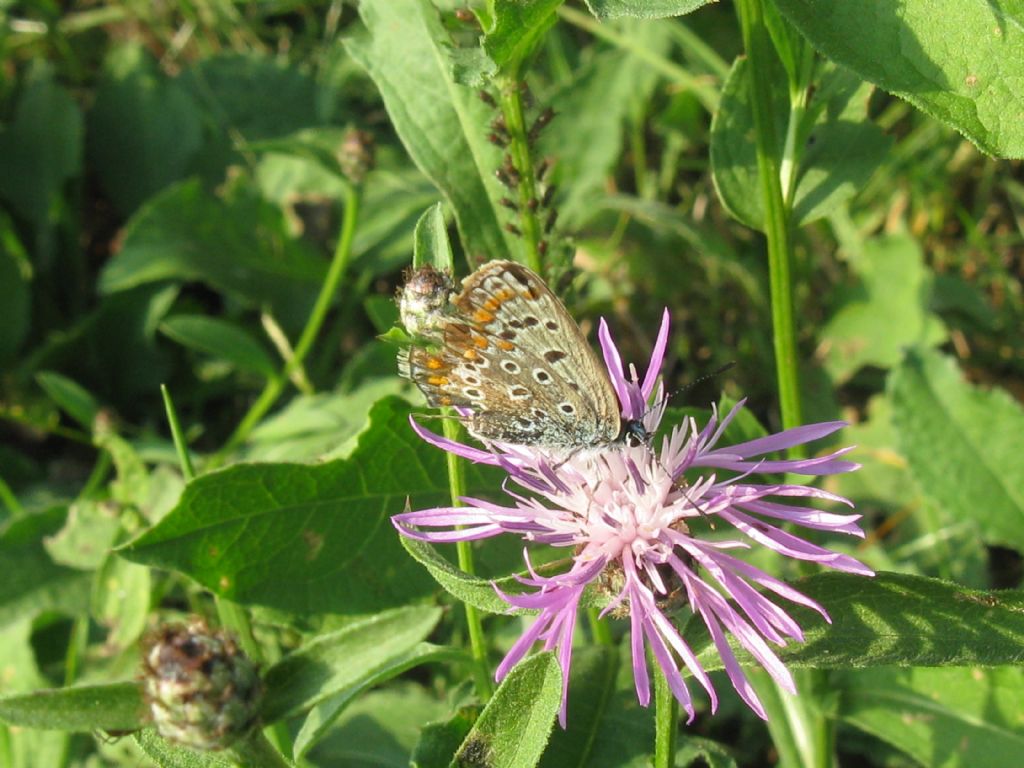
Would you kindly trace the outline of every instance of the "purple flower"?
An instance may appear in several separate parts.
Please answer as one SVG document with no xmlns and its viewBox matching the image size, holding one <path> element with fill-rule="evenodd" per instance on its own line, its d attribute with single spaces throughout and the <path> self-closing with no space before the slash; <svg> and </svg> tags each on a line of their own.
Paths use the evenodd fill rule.
<svg viewBox="0 0 1024 768">
<path fill-rule="evenodd" d="M 850 447 L 820 457 L 796 460 L 767 459 L 762 456 L 829 435 L 844 426 L 843 421 L 808 425 L 732 446 L 717 446 L 726 428 L 744 403 L 739 403 L 722 419 L 716 410 L 702 430 L 691 417 L 672 429 L 655 452 L 652 445 L 618 445 L 555 458 L 538 447 L 490 443 L 485 450 L 444 439 L 411 422 L 417 433 L 433 445 L 476 462 L 501 466 L 519 490 L 506 483 L 509 505 L 464 497 L 465 506 L 434 508 L 395 515 L 392 520 L 403 536 L 436 543 L 484 538 L 508 532 L 545 545 L 572 548 L 572 566 L 554 577 L 537 574 L 526 555 L 529 576 L 518 580 L 536 591 L 510 595 L 494 587 L 510 607 L 539 611 L 536 621 L 516 642 L 497 669 L 498 681 L 540 640 L 547 651 L 556 648 L 567 687 L 577 609 L 588 584 L 611 596 L 602 613 L 629 616 L 634 681 L 640 704 L 650 702 L 650 683 L 645 651 L 648 645 L 675 695 L 693 721 L 694 707 L 680 669 L 683 665 L 707 691 L 714 712 L 718 698 L 709 677 L 667 614 L 685 601 L 704 620 L 734 688 L 755 713 L 764 718 L 766 713 L 727 642 L 730 633 L 784 689 L 795 692 L 792 676 L 769 645 L 785 646 L 787 638 L 803 641 L 802 629 L 769 595 L 814 609 L 828 622 L 825 609 L 789 585 L 728 553 L 758 544 L 786 556 L 865 576 L 873 572 L 850 556 L 828 550 L 783 529 L 784 524 L 863 537 L 856 514 L 840 515 L 790 503 L 794 499 L 830 500 L 853 507 L 849 500 L 822 490 L 795 484 L 762 484 L 751 481 L 754 472 L 824 475 L 853 471 L 860 466 L 840 458 Z M 657 429 L 666 405 L 659 375 L 670 327 L 667 311 L 643 382 L 632 366 L 627 380 L 618 352 L 602 319 L 599 336 L 608 372 L 620 400 L 623 419 L 641 419 L 650 433 Z M 716 531 L 736 536 L 709 540 L 693 533 L 713 525 Z M 559 723 L 566 723 L 565 689 Z"/>
</svg>

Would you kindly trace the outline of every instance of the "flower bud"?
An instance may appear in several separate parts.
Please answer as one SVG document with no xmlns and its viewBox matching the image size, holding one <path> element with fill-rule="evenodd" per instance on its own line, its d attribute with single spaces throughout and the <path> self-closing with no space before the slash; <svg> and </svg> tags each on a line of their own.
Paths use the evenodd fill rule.
<svg viewBox="0 0 1024 768">
<path fill-rule="evenodd" d="M 362 182 L 375 163 L 375 147 L 373 135 L 368 132 L 355 129 L 350 129 L 345 135 L 338 153 L 338 160 L 342 171 L 349 180 L 357 184 Z"/>
<path fill-rule="evenodd" d="M 429 265 L 425 265 L 407 272 L 406 281 L 399 295 L 399 308 L 402 323 L 408 333 L 415 336 L 436 340 L 440 340 L 441 332 L 448 319 L 450 297 L 454 290 L 453 282 L 450 276 Z"/>
<path fill-rule="evenodd" d="M 223 631 L 212 631 L 199 619 L 187 625 L 168 625 L 160 629 L 144 651 L 144 687 L 153 723 L 162 737 L 198 750 L 217 750 L 225 748 L 255 727 L 263 689 L 256 667 L 239 649 L 232 636 Z"/>
</svg>

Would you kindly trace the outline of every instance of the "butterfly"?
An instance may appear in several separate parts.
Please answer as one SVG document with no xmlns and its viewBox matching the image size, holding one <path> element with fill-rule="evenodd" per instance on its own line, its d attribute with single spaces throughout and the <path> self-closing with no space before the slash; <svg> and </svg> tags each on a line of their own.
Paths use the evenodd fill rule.
<svg viewBox="0 0 1024 768">
<path fill-rule="evenodd" d="M 399 372 L 417 385 L 431 406 L 460 408 L 468 432 L 480 439 L 571 452 L 623 443 L 636 444 L 650 440 L 642 421 L 622 419 L 619 400 L 607 371 L 564 306 L 536 273 L 512 261 L 491 261 L 463 280 L 460 294 L 435 271 L 411 273 L 403 293 L 403 319 L 409 332 L 425 337 L 429 345 L 407 347 L 399 356 Z M 410 308 L 418 311 L 405 311 L 406 297 Z"/>
</svg>

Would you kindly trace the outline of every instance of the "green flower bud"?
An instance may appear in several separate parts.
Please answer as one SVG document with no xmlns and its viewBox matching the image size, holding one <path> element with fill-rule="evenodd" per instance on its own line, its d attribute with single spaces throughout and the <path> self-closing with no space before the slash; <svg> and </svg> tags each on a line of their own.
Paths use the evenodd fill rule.
<svg viewBox="0 0 1024 768">
<path fill-rule="evenodd" d="M 187 625 L 169 625 L 161 628 L 144 652 L 144 686 L 153 724 L 164 738 L 198 750 L 220 750 L 245 735 L 257 724 L 257 714 L 263 690 L 256 667 L 239 649 L 233 637 L 224 631 L 212 631 L 200 619 Z"/>
</svg>

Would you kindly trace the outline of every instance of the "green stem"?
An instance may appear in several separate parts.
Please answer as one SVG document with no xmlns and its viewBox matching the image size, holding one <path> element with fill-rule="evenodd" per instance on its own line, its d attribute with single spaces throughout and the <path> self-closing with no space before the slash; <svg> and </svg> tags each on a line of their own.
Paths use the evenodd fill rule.
<svg viewBox="0 0 1024 768">
<path fill-rule="evenodd" d="M 514 76 L 504 76 L 498 82 L 499 102 L 509 137 L 508 152 L 519 178 L 515 188 L 518 196 L 517 206 L 519 217 L 519 226 L 526 251 L 526 264 L 535 272 L 543 274 L 540 246 L 543 234 L 536 211 L 538 196 L 534 167 L 524 114 L 519 80 Z"/>
<path fill-rule="evenodd" d="M 595 644 L 599 645 L 612 646 L 614 642 L 607 622 L 599 618 L 599 612 L 597 608 L 592 607 L 587 609 L 587 615 L 592 637 Z"/>
<path fill-rule="evenodd" d="M 655 699 L 656 715 L 655 750 L 653 764 L 654 768 L 673 768 L 675 762 L 676 744 L 678 732 L 679 708 L 679 703 L 670 689 L 661 666 L 654 662 L 655 678 Z"/>
<path fill-rule="evenodd" d="M 485 701 L 489 700 L 494 690 L 488 666 L 487 647 L 480 614 L 475 606 L 464 602 L 464 607 L 472 657 L 475 684 L 478 696 Z M 463 506 L 461 498 L 466 495 L 465 461 L 451 452 L 446 453 L 450 492 L 453 506 Z M 465 573 L 473 575 L 475 571 L 471 542 L 461 541 L 457 543 L 458 567 Z M 462 428 L 453 411 L 446 410 L 446 416 L 443 420 L 443 433 L 447 439 L 457 441 L 463 437 Z"/>
<path fill-rule="evenodd" d="M 557 12 L 561 18 L 599 38 L 627 51 L 648 64 L 654 69 L 681 86 L 692 91 L 709 113 L 714 113 L 717 108 L 719 97 L 717 90 L 704 78 L 696 76 L 678 65 L 615 30 L 611 25 L 602 24 L 583 12 L 571 7 L 563 5 L 559 7 Z"/>
<path fill-rule="evenodd" d="M 179 461 L 183 476 L 187 483 L 195 477 L 195 472 L 176 410 L 166 385 L 161 384 L 160 388 L 173 441 Z"/>
<path fill-rule="evenodd" d="M 767 726 L 777 753 L 779 768 L 829 768 L 836 764 L 834 752 L 834 728 L 821 728 L 821 721 L 828 719 L 815 706 L 810 697 L 814 687 L 813 673 L 818 674 L 819 670 L 795 670 L 794 676 L 799 693 L 794 695 L 783 689 L 761 668 L 750 668 L 747 674 L 767 714 Z"/>
<path fill-rule="evenodd" d="M 209 469 L 220 466 L 230 452 L 243 443 L 251 431 L 261 420 L 281 395 L 294 372 L 300 367 L 313 345 L 334 299 L 351 256 L 351 247 L 355 232 L 360 203 L 360 192 L 352 186 L 346 186 L 343 219 L 339 239 L 323 285 L 291 358 L 287 360 L 282 370 L 267 382 L 264 389 L 223 446 L 210 460 Z"/>
<path fill-rule="evenodd" d="M 764 212 L 764 231 L 767 238 L 775 357 L 782 423 L 785 428 L 795 427 L 802 423 L 791 280 L 791 245 L 789 229 L 789 213 L 785 203 L 781 182 L 777 140 L 774 129 L 771 76 L 768 63 L 773 54 L 769 35 L 764 23 L 762 0 L 737 0 L 740 22 L 751 73 L 751 100 L 755 129 L 760 191 Z"/>
</svg>

